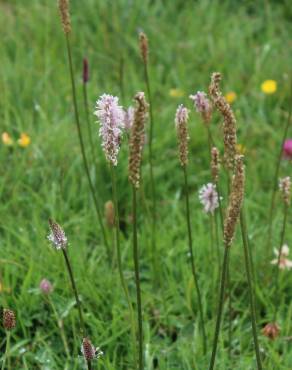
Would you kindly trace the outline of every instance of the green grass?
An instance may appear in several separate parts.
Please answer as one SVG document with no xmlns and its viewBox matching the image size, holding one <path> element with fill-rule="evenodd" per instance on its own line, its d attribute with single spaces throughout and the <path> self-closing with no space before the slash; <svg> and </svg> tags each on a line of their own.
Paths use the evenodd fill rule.
<svg viewBox="0 0 292 370">
<path fill-rule="evenodd" d="M 153 146 L 158 215 L 157 238 L 162 286 L 158 287 L 153 278 L 151 259 L 151 224 L 140 198 L 139 211 L 139 239 L 144 323 L 145 369 L 150 369 L 173 370 L 206 369 L 209 362 L 216 315 L 218 271 L 215 250 L 211 250 L 208 218 L 202 211 L 198 199 L 198 187 L 210 181 L 207 137 L 199 116 L 193 110 L 190 119 L 190 149 L 189 182 L 195 255 L 207 324 L 208 356 L 203 356 L 196 296 L 189 263 L 183 194 L 183 179 L 177 156 L 174 116 L 177 105 L 181 102 L 192 108 L 188 95 L 198 90 L 207 90 L 212 71 L 220 71 L 223 75 L 223 92 L 235 91 L 238 99 L 232 104 L 237 117 L 239 142 L 246 146 L 246 166 L 247 178 L 245 207 L 257 282 L 256 296 L 259 331 L 273 316 L 273 278 L 275 268 L 269 262 L 273 257 L 273 251 L 267 248 L 267 220 L 275 162 L 288 113 L 291 64 L 291 30 L 292 9 L 289 1 L 194 1 L 188 0 L 158 1 L 102 0 L 72 1 L 72 43 L 80 112 L 85 136 L 86 132 L 85 113 L 82 104 L 82 58 L 87 55 L 90 65 L 89 101 L 91 113 L 99 95 L 105 92 L 121 96 L 120 70 L 123 65 L 124 106 L 130 105 L 135 92 L 144 90 L 143 69 L 138 50 L 138 30 L 147 32 L 150 44 L 150 75 L 153 93 L 155 126 Z M 94 368 L 112 370 L 131 369 L 130 321 L 126 301 L 119 281 L 117 269 L 108 268 L 102 239 L 83 168 L 74 119 L 64 37 L 60 24 L 56 1 L 22 0 L 0 0 L 0 31 L 1 37 L 0 60 L 0 111 L 1 133 L 7 131 L 16 141 L 22 131 L 29 134 L 32 141 L 27 148 L 0 146 L 0 220 L 0 280 L 1 284 L 0 305 L 14 309 L 17 314 L 17 328 L 13 331 L 11 341 L 11 361 L 13 369 L 83 369 L 78 332 L 78 316 L 61 253 L 53 250 L 46 239 L 49 217 L 55 218 L 64 228 L 70 242 L 68 249 L 85 312 L 84 316 L 92 341 L 104 351 L 104 358 L 93 364 Z M 228 314 L 226 305 L 217 358 L 216 369 L 256 369 L 253 346 L 242 244 L 238 233 L 231 251 L 230 273 L 232 288 L 233 324 L 231 361 L 227 355 Z M 292 368 L 291 333 L 292 306 L 291 301 L 292 272 L 280 272 L 281 299 L 278 303 L 281 336 L 272 343 L 260 334 L 260 341 L 265 369 L 287 370 Z M 117 169 L 119 201 L 123 234 L 121 239 L 124 271 L 131 295 L 135 303 L 134 267 L 132 260 L 131 231 L 131 191 L 127 175 L 127 141 L 124 140 Z M 101 151 L 97 125 L 93 113 L 91 118 L 96 148 L 97 169 L 91 160 L 91 172 L 101 205 L 111 198 L 110 172 Z M 73 359 L 67 361 L 53 312 L 37 289 L 40 281 L 44 276 L 56 287 L 51 297 L 62 319 Z M 277 198 L 272 246 L 278 247 L 283 209 Z M 216 114 L 213 119 L 211 129 L 218 147 L 222 150 L 221 118 Z M 151 204 L 149 170 L 145 151 L 143 178 L 147 206 Z M 260 91 L 260 84 L 267 79 L 277 80 L 278 88 L 274 95 L 267 96 Z M 280 172 L 281 176 L 291 175 L 291 163 L 282 161 Z M 185 94 L 181 99 L 169 96 L 170 88 L 181 88 Z M 291 211 L 285 239 L 289 246 L 291 235 Z M 1 328 L 0 348 L 4 352 L 5 338 Z M 226 192 L 222 181 L 224 207 L 226 203 Z M 88 156 L 91 149 L 87 140 Z"/>
</svg>

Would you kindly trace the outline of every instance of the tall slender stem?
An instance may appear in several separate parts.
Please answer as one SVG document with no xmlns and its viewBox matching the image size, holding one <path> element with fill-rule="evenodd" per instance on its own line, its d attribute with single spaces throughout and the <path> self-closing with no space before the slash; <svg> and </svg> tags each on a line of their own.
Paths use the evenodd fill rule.
<svg viewBox="0 0 292 370">
<path fill-rule="evenodd" d="M 249 296 L 250 306 L 252 325 L 252 329 L 255 349 L 256 354 L 257 366 L 258 370 L 262 370 L 262 366 L 259 346 L 257 334 L 256 314 L 254 296 L 252 284 L 251 270 L 250 261 L 249 251 L 247 237 L 247 233 L 246 226 L 243 219 L 242 211 L 241 209 L 240 217 L 241 231 L 244 250 L 244 255 L 246 272 L 248 284 L 248 292 Z"/>
<path fill-rule="evenodd" d="M 1 370 L 5 370 L 5 365 L 7 358 L 9 361 L 9 356 L 10 342 L 10 338 L 11 334 L 10 331 L 6 331 L 6 340 L 5 351 L 3 360 Z M 8 364 L 8 369 L 10 369 L 10 367 Z"/>
<path fill-rule="evenodd" d="M 88 135 L 91 151 L 91 152 L 93 163 L 95 163 L 95 153 L 93 141 L 92 136 L 91 123 L 90 125 L 89 112 L 88 100 L 87 91 L 87 83 L 85 82 L 83 82 L 83 93 L 84 107 L 87 124 Z"/>
<path fill-rule="evenodd" d="M 90 175 L 89 168 L 86 156 L 79 117 L 78 107 L 77 102 L 76 90 L 74 76 L 73 66 L 69 36 L 70 35 L 66 34 L 66 42 L 68 58 L 70 74 L 72 90 L 73 103 L 74 107 L 75 119 L 78 135 L 81 152 L 83 160 L 83 163 L 88 182 L 94 203 L 95 208 L 103 237 L 104 241 L 107 250 L 109 261 L 110 259 L 110 252 L 105 230 L 103 223 L 102 217 L 98 200 L 96 196 L 92 181 Z"/>
<path fill-rule="evenodd" d="M 152 224 L 151 222 L 152 228 L 151 238 L 152 252 L 152 261 L 155 277 L 159 283 L 158 268 L 157 266 L 158 260 L 156 241 L 156 226 L 157 222 L 156 207 L 156 191 L 154 178 L 153 167 L 153 154 L 152 150 L 153 134 L 154 119 L 153 112 L 152 97 L 149 78 L 148 67 L 147 63 L 148 62 L 144 61 L 144 75 L 146 86 L 149 103 L 149 108 L 150 124 L 148 144 L 149 154 L 149 159 L 150 181 L 151 192 L 152 204 Z"/>
<path fill-rule="evenodd" d="M 83 338 L 85 335 L 85 327 L 82 313 L 81 304 L 80 300 L 79 299 L 77 288 L 76 286 L 74 277 L 73 272 L 66 249 L 62 248 L 62 251 L 65 259 L 66 265 L 68 272 L 73 291 L 75 298 L 79 316 L 80 329 L 81 335 Z"/>
<path fill-rule="evenodd" d="M 116 180 L 115 172 L 115 168 L 111 165 L 110 167 L 112 184 L 112 189 L 114 204 L 114 216 L 115 232 L 115 236 L 117 256 L 118 269 L 121 283 L 126 298 L 131 319 L 131 329 L 133 344 L 134 361 L 136 365 L 137 360 L 136 345 L 136 328 L 134 314 L 132 305 L 127 285 L 124 276 L 122 266 L 122 262 L 120 242 L 119 221 L 119 213 L 118 200 Z"/>
<path fill-rule="evenodd" d="M 226 282 L 227 269 L 228 265 L 229 253 L 230 247 L 226 247 L 225 246 L 224 251 L 223 263 L 221 271 L 221 280 L 220 287 L 219 302 L 217 310 L 217 316 L 214 336 L 213 343 L 212 353 L 210 362 L 209 366 L 209 370 L 213 370 L 214 369 L 216 356 L 219 337 L 221 323 L 224 303 L 225 288 Z"/>
<path fill-rule="evenodd" d="M 272 233 L 272 221 L 274 212 L 276 192 L 278 187 L 278 181 L 280 166 L 283 150 L 284 143 L 287 137 L 289 127 L 291 122 L 292 110 L 292 76 L 291 79 L 291 84 L 290 89 L 291 87 L 290 96 L 290 101 L 289 112 L 285 127 L 284 126 L 284 131 L 281 144 L 278 155 L 276 159 L 275 171 L 273 181 L 273 187 L 271 199 L 271 204 L 269 212 L 268 229 L 268 244 L 269 248 L 271 245 L 272 239 L 271 241 Z"/>
<path fill-rule="evenodd" d="M 52 300 L 48 294 L 47 299 L 47 300 L 51 307 L 55 316 L 56 321 L 60 331 L 60 335 L 63 342 L 64 347 L 67 359 L 68 359 L 70 358 L 70 354 L 66 337 L 63 326 L 58 314 L 55 306 Z"/>
<path fill-rule="evenodd" d="M 139 353 L 139 370 L 143 370 L 143 331 L 142 314 L 141 291 L 140 285 L 139 264 L 138 239 L 137 234 L 137 198 L 136 189 L 133 185 L 132 189 L 133 195 L 133 208 L 132 212 L 133 216 L 133 253 L 135 272 L 135 278 L 136 290 L 137 302 L 138 324 L 138 331 Z"/>
<path fill-rule="evenodd" d="M 198 279 L 195 266 L 193 251 L 193 245 L 191 228 L 190 213 L 189 197 L 188 188 L 188 182 L 187 171 L 186 166 L 183 166 L 184 178 L 185 191 L 186 213 L 186 217 L 188 233 L 189 248 L 191 263 L 192 273 L 197 294 L 199 312 L 200 314 L 201 323 L 201 327 L 203 339 L 203 350 L 205 355 L 207 348 L 207 343 L 205 327 L 203 312 L 202 302 L 200 288 L 199 289 Z"/>
<path fill-rule="evenodd" d="M 279 293 L 279 272 L 280 266 L 279 268 L 281 258 L 284 240 L 286 230 L 288 207 L 286 203 L 284 205 L 284 210 L 282 227 L 280 237 L 280 243 L 278 252 L 278 256 L 276 268 L 275 277 L 275 299 L 274 316 L 273 321 L 275 322 L 276 321 L 279 304 L 279 298 L 280 300 Z"/>
</svg>

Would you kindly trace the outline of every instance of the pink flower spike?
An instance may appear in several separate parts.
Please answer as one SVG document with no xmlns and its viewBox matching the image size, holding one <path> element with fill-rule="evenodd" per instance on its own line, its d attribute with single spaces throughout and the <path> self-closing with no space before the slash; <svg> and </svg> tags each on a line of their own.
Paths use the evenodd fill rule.
<svg viewBox="0 0 292 370">
<path fill-rule="evenodd" d="M 96 103 L 96 110 L 94 113 L 97 117 L 100 123 L 99 135 L 102 139 L 102 147 L 105 154 L 106 158 L 113 166 L 117 166 L 117 158 L 119 151 L 120 147 L 120 143 L 122 135 L 122 130 L 124 127 L 124 113 L 123 109 L 119 104 L 119 98 L 104 93 Z"/>
<path fill-rule="evenodd" d="M 216 190 L 216 185 L 215 185 L 211 183 L 206 184 L 208 185 L 203 185 L 199 191 L 199 198 L 200 202 L 204 207 L 204 211 L 207 213 L 212 213 L 212 215 L 217 207 L 218 209 L 219 204 L 218 199 L 218 194 Z"/>
<path fill-rule="evenodd" d="M 292 139 L 286 139 L 283 145 L 283 158 L 289 160 L 291 160 L 292 158 Z"/>
<path fill-rule="evenodd" d="M 40 283 L 39 287 L 42 293 L 46 294 L 50 294 L 53 290 L 53 287 L 50 281 L 46 279 L 42 279 Z"/>
</svg>

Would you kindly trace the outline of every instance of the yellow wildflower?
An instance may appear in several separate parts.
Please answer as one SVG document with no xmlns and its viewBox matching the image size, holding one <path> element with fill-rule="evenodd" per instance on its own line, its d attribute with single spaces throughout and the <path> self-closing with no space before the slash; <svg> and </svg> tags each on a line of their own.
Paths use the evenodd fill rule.
<svg viewBox="0 0 292 370">
<path fill-rule="evenodd" d="M 277 88 L 277 82 L 274 80 L 265 80 L 261 85 L 261 89 L 263 93 L 268 94 L 272 94 L 276 92 Z"/>
<path fill-rule="evenodd" d="M 228 103 L 231 104 L 237 99 L 237 96 L 235 92 L 233 91 L 229 91 L 231 92 L 226 93 L 225 98 Z"/>
<path fill-rule="evenodd" d="M 29 136 L 25 133 L 21 133 L 20 137 L 18 141 L 19 146 L 23 147 L 24 148 L 28 146 L 29 144 L 30 146 L 31 140 L 30 136 Z"/>
<path fill-rule="evenodd" d="M 4 145 L 11 146 L 13 145 L 13 140 L 10 135 L 6 132 L 3 132 L 2 135 L 2 141 Z"/>
<path fill-rule="evenodd" d="M 171 97 L 178 98 L 184 96 L 184 91 L 180 89 L 176 88 L 173 88 L 169 90 L 169 94 Z"/>
<path fill-rule="evenodd" d="M 237 154 L 242 155 L 244 155 L 246 152 L 246 147 L 242 144 L 236 144 L 236 150 Z"/>
</svg>

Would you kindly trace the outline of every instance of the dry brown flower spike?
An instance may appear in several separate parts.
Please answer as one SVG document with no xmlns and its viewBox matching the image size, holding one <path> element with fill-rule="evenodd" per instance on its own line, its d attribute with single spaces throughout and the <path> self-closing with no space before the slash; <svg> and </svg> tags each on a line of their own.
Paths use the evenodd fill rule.
<svg viewBox="0 0 292 370">
<path fill-rule="evenodd" d="M 188 144 L 189 138 L 187 126 L 189 113 L 188 109 L 186 108 L 185 108 L 182 104 L 178 106 L 175 117 L 175 122 L 177 133 L 178 142 L 179 150 L 178 149 L 180 164 L 181 162 L 181 166 L 185 167 L 188 163 Z"/>
<path fill-rule="evenodd" d="M 224 243 L 226 247 L 230 247 L 235 233 L 235 229 L 237 221 L 239 217 L 242 204 L 243 203 L 244 193 L 245 177 L 243 159 L 244 157 L 240 155 L 236 155 L 235 160 L 235 172 L 232 179 L 231 190 L 229 198 L 229 202 L 226 215 L 224 222 Z"/>
<path fill-rule="evenodd" d="M 211 150 L 211 170 L 212 178 L 215 184 L 217 184 L 219 176 L 220 165 L 220 161 L 219 150 L 215 147 L 214 146 Z"/>
<path fill-rule="evenodd" d="M 59 10 L 62 24 L 63 28 L 65 34 L 69 34 L 71 31 L 71 23 L 69 9 L 69 0 L 59 0 Z"/>
<path fill-rule="evenodd" d="M 110 200 L 106 202 L 104 208 L 106 222 L 108 227 L 110 228 L 114 227 L 115 223 L 115 218 L 114 205 L 112 201 Z"/>
<path fill-rule="evenodd" d="M 130 182 L 135 188 L 139 188 L 140 182 L 140 175 L 142 156 L 142 152 L 144 144 L 145 138 L 145 124 L 147 116 L 148 105 L 145 99 L 145 94 L 142 92 L 138 92 L 134 98 L 136 100 L 137 106 L 135 109 L 133 125 L 131 131 L 129 147 L 129 178 Z"/>
<path fill-rule="evenodd" d="M 9 330 L 13 329 L 16 325 L 16 319 L 14 311 L 13 311 L 9 309 L 3 309 L 3 325 L 4 329 Z"/>
<path fill-rule="evenodd" d="M 145 33 L 144 32 L 140 32 L 139 35 L 139 43 L 141 55 L 142 58 L 144 63 L 147 64 L 148 58 L 148 39 Z"/>
<path fill-rule="evenodd" d="M 236 120 L 233 112 L 230 106 L 221 92 L 220 89 L 221 73 L 216 72 L 211 75 L 211 83 L 209 87 L 209 93 L 211 97 L 214 104 L 223 117 L 224 121 L 223 124 L 224 146 L 224 160 L 228 169 L 232 170 L 234 166 L 234 161 L 236 153 L 237 136 L 236 133 Z"/>
</svg>

